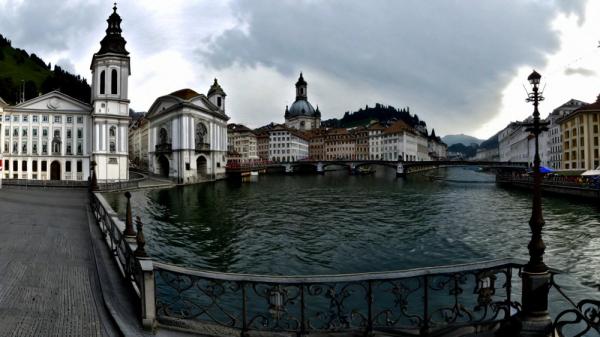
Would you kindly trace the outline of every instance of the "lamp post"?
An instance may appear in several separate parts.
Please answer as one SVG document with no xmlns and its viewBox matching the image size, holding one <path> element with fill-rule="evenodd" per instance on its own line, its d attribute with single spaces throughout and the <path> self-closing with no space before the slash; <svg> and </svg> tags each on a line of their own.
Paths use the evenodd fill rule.
<svg viewBox="0 0 600 337">
<path fill-rule="evenodd" d="M 546 247 L 542 238 L 542 229 L 545 223 L 542 213 L 541 194 L 541 181 L 539 147 L 539 136 L 541 132 L 546 131 L 548 123 L 541 121 L 537 105 L 544 99 L 539 91 L 539 86 L 541 75 L 534 70 L 529 76 L 528 80 L 532 86 L 532 92 L 528 94 L 527 102 L 533 103 L 534 109 L 532 123 L 526 123 L 527 130 L 535 136 L 534 177 L 532 212 L 529 224 L 531 231 L 531 238 L 528 247 L 530 257 L 528 263 L 524 266 L 522 274 L 522 291 L 521 336 L 548 336 L 551 332 L 552 323 L 548 313 L 548 295 L 550 283 L 550 272 L 543 260 L 544 251 Z"/>
</svg>

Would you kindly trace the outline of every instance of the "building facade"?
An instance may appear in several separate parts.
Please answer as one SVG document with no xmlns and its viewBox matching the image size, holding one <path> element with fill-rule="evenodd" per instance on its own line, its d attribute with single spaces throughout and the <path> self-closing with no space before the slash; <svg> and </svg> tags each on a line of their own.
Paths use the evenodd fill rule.
<svg viewBox="0 0 600 337">
<path fill-rule="evenodd" d="M 600 94 L 595 102 L 582 106 L 571 113 L 558 120 L 562 134 L 563 145 L 562 168 L 565 170 L 589 170 L 598 167 L 600 163 L 599 150 L 600 150 L 599 141 Z"/>
<path fill-rule="evenodd" d="M 129 128 L 129 151 L 130 165 L 143 170 L 148 170 L 148 138 L 149 124 L 147 119 L 143 116 L 131 122 Z"/>
<path fill-rule="evenodd" d="M 206 95 L 200 94 L 190 89 L 183 89 L 158 98 L 150 108 L 146 117 L 149 122 L 148 140 L 149 155 L 149 171 L 174 180 L 181 184 L 186 184 L 221 179 L 225 177 L 225 168 L 227 160 L 227 122 L 229 118 L 225 113 L 225 94 L 216 80 Z"/>
<path fill-rule="evenodd" d="M 269 156 L 268 160 L 276 162 L 293 162 L 309 158 L 309 143 L 308 136 L 304 133 L 294 129 L 281 125 L 277 125 L 268 131 L 269 135 Z"/>
<path fill-rule="evenodd" d="M 307 82 L 304 80 L 302 72 L 296 84 L 296 99 L 289 108 L 286 105 L 285 116 L 285 125 L 286 127 L 303 131 L 315 129 L 319 128 L 321 124 L 321 113 L 318 107 L 315 110 L 312 105 L 308 100 L 307 89 Z"/>
<path fill-rule="evenodd" d="M 257 137 L 252 130 L 241 124 L 232 124 L 227 125 L 228 151 L 238 152 L 240 160 L 249 160 L 258 159 Z"/>
<path fill-rule="evenodd" d="M 548 145 L 547 143 L 548 155 L 548 167 L 557 170 L 561 169 L 562 167 L 563 145 L 561 128 L 558 122 L 561 118 L 565 117 L 577 109 L 587 104 L 578 100 L 572 99 L 554 110 L 546 119 L 549 124 L 548 127 L 547 137 Z"/>
</svg>

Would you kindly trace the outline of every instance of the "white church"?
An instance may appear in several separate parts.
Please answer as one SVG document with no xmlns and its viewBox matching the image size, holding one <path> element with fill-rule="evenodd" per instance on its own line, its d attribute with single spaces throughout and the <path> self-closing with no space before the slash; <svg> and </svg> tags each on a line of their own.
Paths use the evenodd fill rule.
<svg viewBox="0 0 600 337">
<path fill-rule="evenodd" d="M 128 136 L 129 116 L 128 81 L 131 74 L 129 52 L 125 49 L 126 41 L 122 36 L 121 19 L 115 6 L 107 21 L 108 26 L 99 51 L 93 55 L 91 65 L 91 103 L 82 102 L 59 91 L 53 91 L 13 106 L 8 105 L 0 99 L 0 140 L 3 178 L 43 180 L 65 180 L 86 181 L 92 173 L 92 163 L 96 162 L 95 173 L 99 183 L 129 180 Z M 158 173 L 167 170 L 166 175 L 182 183 L 221 178 L 225 172 L 227 141 L 225 106 L 225 94 L 216 81 L 207 96 L 184 90 L 158 98 L 151 108 L 148 115 L 152 125 L 151 137 L 147 141 L 151 161 L 150 169 Z M 167 140 L 172 146 L 172 152 L 164 152 Z"/>
</svg>

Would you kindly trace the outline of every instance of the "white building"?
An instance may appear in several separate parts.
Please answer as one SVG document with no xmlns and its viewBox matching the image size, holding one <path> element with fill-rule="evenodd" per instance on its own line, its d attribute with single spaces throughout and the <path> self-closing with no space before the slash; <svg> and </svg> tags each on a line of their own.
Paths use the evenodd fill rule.
<svg viewBox="0 0 600 337">
<path fill-rule="evenodd" d="M 192 183 L 225 178 L 225 173 L 227 146 L 227 122 L 229 118 L 225 113 L 225 93 L 215 79 L 214 83 L 206 96 L 189 89 L 183 89 L 158 98 L 152 105 L 146 116 L 149 122 L 149 153 L 148 158 L 150 172 L 174 179 L 179 183 Z"/>
<path fill-rule="evenodd" d="M 374 144 L 381 143 L 381 159 L 391 161 L 402 160 L 407 161 L 430 160 L 419 156 L 418 146 L 424 146 L 427 150 L 427 139 L 421 135 L 402 121 L 396 121 L 380 133 L 373 136 L 372 140 Z M 423 155 L 428 157 L 428 154 Z"/>
<path fill-rule="evenodd" d="M 310 130 L 320 128 L 321 122 L 321 113 L 318 107 L 315 110 L 307 98 L 307 82 L 304 80 L 302 72 L 296 84 L 296 99 L 292 105 L 288 108 L 286 105 L 285 116 L 285 127 L 301 130 Z"/>
<path fill-rule="evenodd" d="M 385 131 L 385 127 L 378 123 L 374 123 L 368 127 L 369 156 L 371 160 L 378 160 L 383 159 L 382 152 L 382 148 L 383 144 L 382 135 L 384 129 Z"/>
<path fill-rule="evenodd" d="M 106 35 L 100 43 L 102 48 L 93 56 L 91 65 L 92 79 L 91 91 L 92 117 L 93 122 L 92 129 L 92 159 L 97 164 L 96 171 L 96 176 L 99 181 L 107 181 L 128 180 L 129 175 L 128 164 L 128 136 L 129 114 L 128 79 L 131 73 L 129 53 L 125 48 L 126 41 L 121 35 L 121 17 L 117 14 L 115 5 L 114 12 L 108 17 L 108 27 L 106 31 Z"/>
<path fill-rule="evenodd" d="M 3 177 L 15 179 L 53 180 L 87 180 L 90 172 L 90 154 L 91 106 L 68 96 L 58 91 L 54 91 L 13 106 L 5 106 L 3 110 L 0 138 L 4 163 Z"/>
<path fill-rule="evenodd" d="M 282 125 L 277 125 L 269 131 L 269 156 L 268 160 L 276 162 L 292 162 L 308 158 L 309 156 L 309 140 L 307 135 L 301 132 Z"/>
<path fill-rule="evenodd" d="M 128 180 L 128 143 L 127 128 L 129 119 L 128 114 L 128 78 L 130 73 L 128 52 L 124 49 L 126 42 L 121 35 L 121 19 L 114 9 L 108 20 L 108 26 L 99 51 L 93 56 L 91 66 L 92 77 L 91 96 L 91 105 L 78 100 L 58 91 L 54 91 L 3 109 L 2 116 L 2 131 L 0 135 L 4 164 L 3 174 L 5 178 L 47 180 L 74 180 L 85 181 L 89 178 L 91 161 L 96 161 L 96 177 L 101 181 Z"/>
</svg>

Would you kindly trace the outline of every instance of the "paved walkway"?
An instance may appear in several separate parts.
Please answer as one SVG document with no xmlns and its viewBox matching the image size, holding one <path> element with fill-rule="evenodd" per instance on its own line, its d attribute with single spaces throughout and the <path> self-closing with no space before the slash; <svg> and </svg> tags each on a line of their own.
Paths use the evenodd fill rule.
<svg viewBox="0 0 600 337">
<path fill-rule="evenodd" d="M 0 336 L 91 336 L 104 337 L 116 335 L 115 328 L 103 304 L 91 245 L 87 214 L 87 196 L 85 190 L 24 189 L 5 187 L 0 190 Z"/>
</svg>

